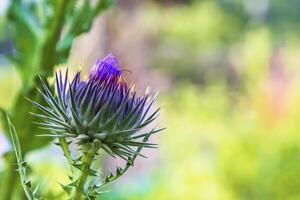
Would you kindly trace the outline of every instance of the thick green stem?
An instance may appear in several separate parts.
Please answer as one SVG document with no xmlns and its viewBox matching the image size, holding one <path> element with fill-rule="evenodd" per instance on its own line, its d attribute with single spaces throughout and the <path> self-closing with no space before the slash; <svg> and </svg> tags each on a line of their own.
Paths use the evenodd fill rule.
<svg viewBox="0 0 300 200">
<path fill-rule="evenodd" d="M 81 174 L 77 182 L 74 194 L 72 198 L 72 200 L 81 200 L 83 196 L 84 198 L 85 192 L 85 186 L 87 179 L 89 175 L 89 171 L 91 167 L 94 157 L 96 154 L 99 148 L 99 144 L 98 146 L 95 141 L 92 145 L 92 146 L 87 152 L 83 158 L 82 160 L 84 164 L 83 165 L 81 172 Z"/>
</svg>

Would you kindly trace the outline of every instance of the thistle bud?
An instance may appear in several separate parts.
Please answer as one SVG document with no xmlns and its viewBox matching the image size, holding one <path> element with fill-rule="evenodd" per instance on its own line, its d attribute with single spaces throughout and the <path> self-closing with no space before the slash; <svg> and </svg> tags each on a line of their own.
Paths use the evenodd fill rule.
<svg viewBox="0 0 300 200">
<path fill-rule="evenodd" d="M 158 114 L 160 108 L 152 109 L 154 99 L 150 99 L 148 91 L 144 95 L 138 97 L 132 85 L 128 86 L 122 74 L 119 61 L 110 53 L 104 59 L 96 61 L 89 74 L 88 80 L 82 80 L 78 71 L 69 83 L 68 79 L 68 70 L 63 76 L 61 71 L 55 73 L 55 80 L 56 91 L 53 95 L 45 82 L 41 80 L 44 90 L 41 94 L 48 106 L 43 106 L 35 102 L 32 103 L 44 113 L 36 115 L 46 121 L 40 125 L 51 132 L 50 136 L 57 137 L 64 137 L 75 142 L 79 145 L 83 145 L 87 143 L 91 143 L 95 140 L 99 140 L 101 149 L 105 151 L 110 155 L 116 157 L 120 157 L 126 160 L 137 154 L 136 149 L 140 147 L 152 148 L 156 145 L 143 140 L 150 135 L 161 130 L 154 130 L 149 133 L 144 133 L 140 131 L 149 124 L 154 121 Z"/>
</svg>

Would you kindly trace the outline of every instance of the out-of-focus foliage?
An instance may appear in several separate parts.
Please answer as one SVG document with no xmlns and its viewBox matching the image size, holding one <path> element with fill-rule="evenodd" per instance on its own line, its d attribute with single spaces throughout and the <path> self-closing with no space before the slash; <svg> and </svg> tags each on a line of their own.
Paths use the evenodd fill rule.
<svg viewBox="0 0 300 200">
<path fill-rule="evenodd" d="M 292 93 L 287 94 L 286 98 L 289 104 L 287 108 L 282 115 L 264 105 L 273 105 L 275 100 L 267 99 L 268 94 L 261 91 L 261 86 L 251 88 L 248 94 L 242 94 L 230 93 L 224 84 L 214 84 L 204 89 L 200 89 L 190 84 L 184 84 L 167 96 L 161 99 L 166 102 L 164 118 L 164 123 L 168 124 L 168 128 L 162 139 L 161 146 L 161 153 L 163 165 L 160 164 L 159 170 L 153 172 L 145 178 L 151 183 L 145 184 L 141 187 L 136 186 L 144 176 L 139 177 L 129 186 L 121 186 L 118 193 L 106 199 L 196 199 L 298 199 L 300 195 L 299 187 L 300 181 L 299 161 L 300 157 L 299 136 L 299 130 L 300 108 L 297 102 L 300 100 L 300 96 Z"/>
<path fill-rule="evenodd" d="M 6 97 L 4 98 L 0 98 L 0 107 L 7 109 L 13 104 L 13 99 L 15 96 L 17 92 L 17 89 L 20 88 L 20 80 L 17 75 L 17 73 L 13 68 L 9 68 L 5 66 L 5 67 L 0 68 L 0 82 L 1 86 L 0 89 L 1 97 Z"/>
<path fill-rule="evenodd" d="M 159 36 L 156 41 L 158 50 L 153 52 L 154 56 L 153 66 L 162 68 L 175 77 L 177 80 L 186 79 L 201 83 L 206 82 L 213 76 L 227 74 L 229 80 L 231 75 L 228 71 L 229 65 L 229 61 L 227 57 L 229 45 L 238 40 L 239 40 L 244 31 L 244 22 L 243 18 L 237 17 L 234 13 L 228 12 L 220 5 L 213 1 L 196 1 L 190 6 L 186 6 L 170 8 L 154 8 L 150 14 L 150 18 L 154 22 L 159 20 L 162 23 L 156 24 L 159 26 L 158 31 Z"/>
<path fill-rule="evenodd" d="M 196 1 L 190 5 L 177 6 L 170 8 L 150 7 L 147 20 L 160 21 L 159 28 L 154 31 L 157 50 L 153 51 L 153 65 L 167 72 L 173 81 L 172 92 L 161 98 L 165 105 L 163 122 L 168 128 L 161 141 L 161 160 L 158 169 L 145 176 L 138 176 L 136 181 L 131 181 L 131 185 L 116 187 L 114 196 L 107 195 L 107 199 L 231 199 L 300 199 L 300 180 L 299 162 L 300 156 L 300 128 L 299 123 L 300 113 L 298 88 L 300 84 L 299 54 L 300 50 L 297 30 L 296 2 L 280 6 L 280 1 L 268 1 L 266 16 L 250 15 L 246 10 L 251 1 L 202 1 Z M 258 4 L 252 9 L 260 9 L 261 1 L 254 1 Z M 137 185 L 143 183 L 144 188 Z M 289 7 L 293 7 L 288 14 Z"/>
</svg>

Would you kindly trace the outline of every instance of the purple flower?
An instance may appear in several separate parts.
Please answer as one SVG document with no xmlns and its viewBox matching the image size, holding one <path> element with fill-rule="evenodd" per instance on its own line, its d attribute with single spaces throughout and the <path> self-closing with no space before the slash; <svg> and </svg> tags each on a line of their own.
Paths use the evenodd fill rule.
<svg viewBox="0 0 300 200">
<path fill-rule="evenodd" d="M 114 55 L 110 53 L 104 59 L 98 60 L 96 62 L 93 66 L 91 70 L 89 75 L 89 79 L 93 79 L 97 81 L 96 82 L 100 83 L 107 82 L 113 82 L 113 84 L 118 85 L 124 89 L 127 88 L 127 85 L 121 71 L 119 62 L 115 57 Z"/>
<path fill-rule="evenodd" d="M 68 84 L 68 71 L 64 77 L 61 72 L 56 73 L 56 91 L 53 95 L 45 82 L 41 80 L 44 90 L 41 94 L 48 106 L 43 106 L 35 102 L 32 103 L 44 113 L 35 115 L 46 121 L 40 125 L 51 133 L 46 135 L 57 137 L 63 137 L 68 138 L 80 145 L 84 145 L 98 139 L 101 143 L 101 148 L 107 152 L 111 156 L 118 156 L 126 160 L 140 153 L 135 149 L 143 147 L 153 148 L 157 145 L 147 142 L 149 136 L 162 130 L 160 129 L 154 129 L 149 132 L 142 132 L 145 127 L 155 120 L 159 112 L 159 108 L 152 110 L 154 99 L 150 98 L 148 92 L 138 98 L 132 87 L 128 87 L 125 80 L 122 75 L 119 62 L 112 54 L 108 54 L 104 59 L 98 60 L 91 70 L 89 76 L 88 80 L 81 80 L 79 72 L 75 75 L 70 84 Z"/>
<path fill-rule="evenodd" d="M 90 80 L 92 78 L 96 79 L 100 82 L 102 82 L 110 80 L 114 81 L 116 83 L 118 82 L 122 75 L 120 68 L 120 64 L 118 60 L 110 53 L 104 59 L 100 60 L 100 59 L 96 61 L 95 65 L 92 68 L 89 75 Z"/>
</svg>

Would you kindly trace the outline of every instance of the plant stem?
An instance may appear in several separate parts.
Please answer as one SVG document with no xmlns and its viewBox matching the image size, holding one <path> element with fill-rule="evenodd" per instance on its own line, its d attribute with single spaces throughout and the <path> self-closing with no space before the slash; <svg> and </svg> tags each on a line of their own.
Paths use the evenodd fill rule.
<svg viewBox="0 0 300 200">
<path fill-rule="evenodd" d="M 89 171 L 93 161 L 94 157 L 96 154 L 99 148 L 99 146 L 97 145 L 95 145 L 95 141 L 92 145 L 92 147 L 87 152 L 83 158 L 82 160 L 84 164 L 83 165 L 81 172 L 81 174 L 77 182 L 73 198 L 71 199 L 74 200 L 78 200 L 82 199 L 82 196 L 85 195 L 85 188 L 84 188 L 88 177 L 89 175 Z"/>
<path fill-rule="evenodd" d="M 73 160 L 71 156 L 71 152 L 70 152 L 68 144 L 66 140 L 66 138 L 59 138 L 59 142 L 60 146 L 61 147 L 65 157 L 66 157 L 67 160 L 71 170 L 73 173 L 73 168 L 72 163 L 73 165 Z"/>
</svg>

